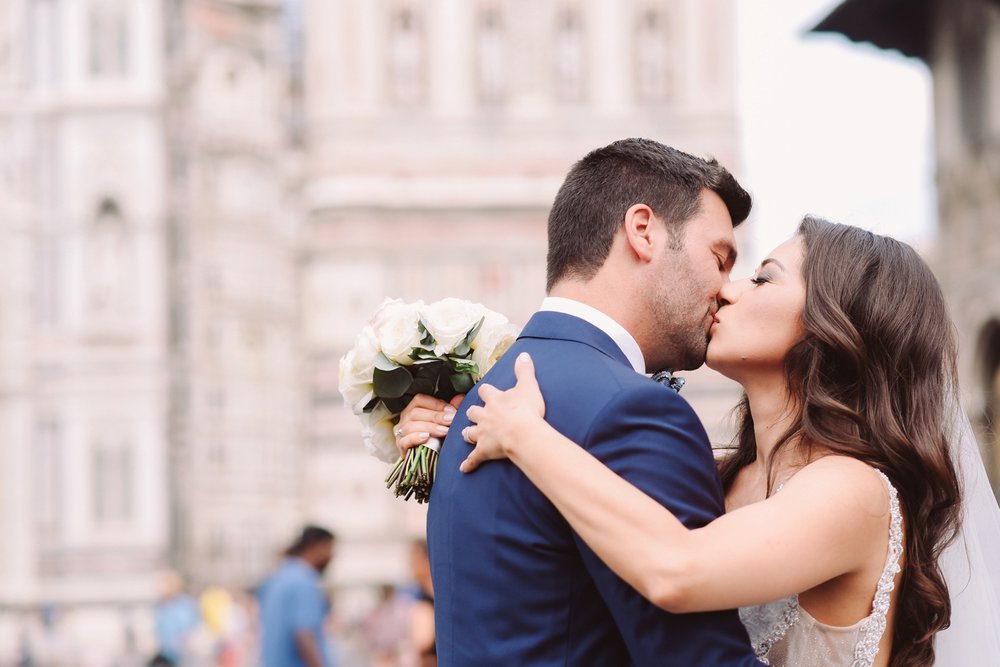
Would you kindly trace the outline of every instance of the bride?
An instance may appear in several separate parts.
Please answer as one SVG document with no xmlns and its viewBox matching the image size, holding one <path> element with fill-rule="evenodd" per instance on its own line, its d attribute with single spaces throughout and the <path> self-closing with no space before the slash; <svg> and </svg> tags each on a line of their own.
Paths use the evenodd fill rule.
<svg viewBox="0 0 1000 667">
<path fill-rule="evenodd" d="M 995 573 L 1000 559 L 1000 522 L 971 434 L 958 407 L 954 340 L 941 291 L 925 262 L 906 244 L 851 227 L 806 217 L 797 234 L 763 261 L 753 278 L 725 286 L 707 354 L 707 365 L 743 384 L 735 451 L 720 464 L 728 514 L 699 529 L 689 530 L 662 507 L 544 422 L 544 401 L 527 354 L 517 360 L 518 385 L 506 392 L 481 384 L 478 394 L 484 405 L 470 407 L 464 437 L 476 446 L 461 467 L 467 473 L 489 459 L 508 457 L 549 498 L 580 535 L 612 569 L 654 603 L 672 612 L 695 612 L 738 607 L 759 656 L 770 664 L 803 667 L 840 665 L 917 666 L 936 664 L 960 666 L 1000 664 L 1000 594 Z"/>
</svg>

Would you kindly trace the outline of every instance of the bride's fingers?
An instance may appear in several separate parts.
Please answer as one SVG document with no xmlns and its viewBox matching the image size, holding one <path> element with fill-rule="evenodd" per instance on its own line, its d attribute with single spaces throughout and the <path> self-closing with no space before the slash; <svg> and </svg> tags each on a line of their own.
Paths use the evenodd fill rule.
<svg viewBox="0 0 1000 667">
<path fill-rule="evenodd" d="M 475 424 L 479 424 L 482 418 L 485 413 L 485 407 L 481 406 L 471 406 L 466 412 L 467 419 Z"/>
<path fill-rule="evenodd" d="M 518 355 L 515 361 L 514 368 L 514 372 L 517 379 L 517 385 L 528 388 L 537 387 L 537 379 L 535 373 L 534 365 L 529 353 L 523 352 Z"/>
<path fill-rule="evenodd" d="M 478 442 L 479 436 L 479 426 L 471 425 L 464 428 L 461 433 L 464 440 L 470 444 L 474 445 Z"/>
<path fill-rule="evenodd" d="M 480 400 L 487 404 L 491 399 L 502 393 L 503 392 L 492 385 L 487 383 L 484 383 L 479 386 L 478 392 Z"/>
<path fill-rule="evenodd" d="M 459 466 L 460 471 L 464 473 L 470 473 L 476 469 L 484 460 L 477 454 L 479 449 L 474 449 L 465 460 Z"/>
<path fill-rule="evenodd" d="M 419 410 L 421 411 L 425 410 L 433 412 L 440 412 L 444 411 L 450 407 L 455 407 L 440 399 L 424 394 L 417 394 L 402 411 L 400 418 L 405 419 L 409 418 L 412 413 Z"/>
<path fill-rule="evenodd" d="M 426 432 L 438 437 L 443 437 L 447 435 L 450 426 L 438 423 L 432 419 L 422 420 L 411 419 L 404 421 L 400 421 L 393 431 L 398 440 L 400 437 L 413 433 L 422 432 Z"/>
<path fill-rule="evenodd" d="M 435 423 L 446 426 L 450 424 L 457 411 L 451 406 L 446 404 L 445 408 L 441 410 L 409 406 L 400 416 L 400 423 L 404 423 L 410 421 L 431 423 Z"/>
<path fill-rule="evenodd" d="M 397 439 L 397 446 L 400 451 L 404 452 L 412 448 L 425 443 L 430 439 L 430 432 L 415 432 L 403 436 Z"/>
<path fill-rule="evenodd" d="M 540 407 L 542 416 L 544 416 L 544 400 L 536 376 L 533 361 L 527 352 L 521 352 L 515 360 L 514 370 L 517 380 L 515 388 L 531 399 L 532 403 Z"/>
</svg>

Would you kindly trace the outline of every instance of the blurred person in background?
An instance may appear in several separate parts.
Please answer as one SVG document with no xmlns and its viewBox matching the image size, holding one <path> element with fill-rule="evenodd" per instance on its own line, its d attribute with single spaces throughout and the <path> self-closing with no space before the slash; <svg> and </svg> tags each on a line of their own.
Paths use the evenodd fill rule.
<svg viewBox="0 0 1000 667">
<path fill-rule="evenodd" d="M 34 659 L 34 653 L 31 644 L 28 631 L 22 629 L 19 636 L 18 659 L 16 663 L 16 667 L 33 667 L 37 664 Z"/>
<path fill-rule="evenodd" d="M 434 594 L 426 540 L 415 540 L 411 547 L 411 571 L 417 585 L 416 600 L 410 611 L 409 624 L 410 639 L 417 655 L 415 663 L 421 667 L 435 667 L 437 663 L 437 656 L 435 648 L 434 605 Z"/>
<path fill-rule="evenodd" d="M 322 574 L 333 559 L 335 536 L 327 529 L 317 526 L 306 526 L 296 540 L 285 552 L 286 558 L 272 575 L 266 579 L 258 590 L 261 637 L 261 667 L 333 667 L 332 661 L 325 650 L 324 623 L 331 607 L 321 585 Z"/>
<path fill-rule="evenodd" d="M 177 572 L 168 571 L 161 574 L 160 589 L 160 597 L 154 609 L 154 620 L 157 645 L 157 653 L 149 663 L 153 667 L 165 667 L 175 665 L 184 665 L 189 653 L 191 640 L 201 621 L 197 603 L 194 598 L 184 591 L 184 581 Z"/>
<path fill-rule="evenodd" d="M 435 645 L 433 591 L 426 540 L 418 539 L 411 542 L 410 553 L 411 583 L 397 588 L 387 583 L 381 586 L 379 602 L 366 617 L 362 625 L 366 648 L 370 655 L 373 667 L 435 667 L 437 663 Z"/>
<path fill-rule="evenodd" d="M 403 661 L 409 649 L 408 635 L 410 611 L 415 599 L 413 593 L 404 589 L 398 589 L 391 584 L 382 584 L 379 588 L 379 599 L 377 604 L 365 617 L 361 625 L 365 649 L 370 656 L 372 667 L 397 667 L 401 664 L 408 664 Z"/>
<path fill-rule="evenodd" d="M 204 623 L 210 639 L 210 651 L 214 665 L 218 667 L 240 667 L 245 664 L 245 648 L 248 629 L 248 617 L 245 607 L 225 588 L 216 585 L 205 588 L 199 600 Z"/>
</svg>

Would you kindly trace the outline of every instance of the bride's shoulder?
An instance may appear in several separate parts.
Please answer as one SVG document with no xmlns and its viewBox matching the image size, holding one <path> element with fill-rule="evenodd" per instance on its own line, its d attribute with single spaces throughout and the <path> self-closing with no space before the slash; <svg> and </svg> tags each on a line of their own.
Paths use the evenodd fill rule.
<svg viewBox="0 0 1000 667">
<path fill-rule="evenodd" d="M 851 457 L 831 454 L 823 456 L 809 463 L 789 479 L 787 485 L 788 490 L 813 494 L 818 493 L 838 498 L 838 502 L 849 504 L 875 518 L 883 516 L 888 508 L 888 490 L 885 478 L 870 464 Z"/>
</svg>

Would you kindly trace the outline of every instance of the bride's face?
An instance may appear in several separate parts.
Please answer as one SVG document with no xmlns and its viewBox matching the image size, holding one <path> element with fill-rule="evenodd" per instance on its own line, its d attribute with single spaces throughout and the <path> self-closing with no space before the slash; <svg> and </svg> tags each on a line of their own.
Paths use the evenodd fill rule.
<svg viewBox="0 0 1000 667">
<path fill-rule="evenodd" d="M 805 249 L 801 236 L 796 236 L 777 247 L 763 260 L 753 276 L 726 284 L 719 293 L 721 306 L 711 329 L 706 361 L 708 366 L 731 378 L 744 383 L 753 379 L 754 375 L 780 373 L 787 353 L 805 334 L 802 317 L 806 291 L 801 271 Z"/>
</svg>

